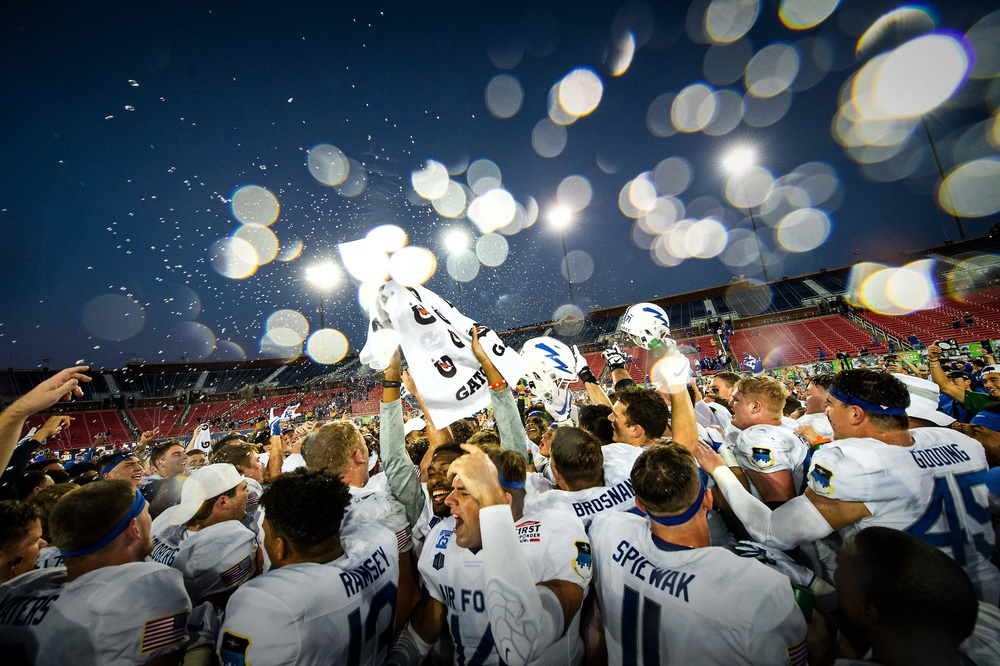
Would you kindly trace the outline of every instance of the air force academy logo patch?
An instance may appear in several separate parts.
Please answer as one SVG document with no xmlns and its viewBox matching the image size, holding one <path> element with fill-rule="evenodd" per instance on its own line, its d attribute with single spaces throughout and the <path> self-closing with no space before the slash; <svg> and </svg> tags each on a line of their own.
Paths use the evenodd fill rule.
<svg viewBox="0 0 1000 666">
<path fill-rule="evenodd" d="M 226 631 L 223 636 L 220 648 L 221 666 L 246 666 L 247 662 L 247 655 L 251 642 L 249 638 Z"/>
<path fill-rule="evenodd" d="M 589 581 L 592 576 L 592 554 L 591 545 L 585 541 L 575 541 L 575 545 L 577 553 L 572 566 L 574 573 L 584 582 Z"/>
<path fill-rule="evenodd" d="M 828 495 L 832 494 L 834 490 L 832 484 L 833 472 L 819 465 L 814 465 L 810 474 L 814 487 L 815 492 L 824 495 Z"/>
<path fill-rule="evenodd" d="M 774 466 L 775 462 L 770 449 L 763 447 L 752 447 L 752 460 L 755 466 L 761 469 L 767 469 Z"/>
</svg>

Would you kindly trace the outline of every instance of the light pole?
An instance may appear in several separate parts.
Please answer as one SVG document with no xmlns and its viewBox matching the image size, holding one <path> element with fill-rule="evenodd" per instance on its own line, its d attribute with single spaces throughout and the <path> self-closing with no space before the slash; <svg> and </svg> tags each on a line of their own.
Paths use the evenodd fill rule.
<svg viewBox="0 0 1000 666">
<path fill-rule="evenodd" d="M 459 252 L 468 249 L 469 238 L 465 231 L 455 228 L 450 231 L 445 235 L 444 242 L 445 246 L 449 253 Z M 457 298 L 459 311 L 463 310 L 462 301 L 462 295 L 461 282 L 457 276 L 453 276 L 457 287 Z"/>
<path fill-rule="evenodd" d="M 551 210 L 548 216 L 550 222 L 559 229 L 561 238 L 564 257 L 564 263 L 566 268 L 568 288 L 571 305 L 575 305 L 572 282 L 565 236 L 565 231 L 572 221 L 572 213 L 571 209 L 565 206 L 558 206 Z"/>
<path fill-rule="evenodd" d="M 762 248 L 753 211 L 753 206 L 750 202 L 745 179 L 745 172 L 754 165 L 755 154 L 751 148 L 738 148 L 727 154 L 723 160 L 723 166 L 731 175 L 739 178 L 743 192 L 747 210 L 750 218 L 765 282 L 770 282 L 763 255 Z"/>
<path fill-rule="evenodd" d="M 306 272 L 306 280 L 318 288 L 319 296 L 319 305 L 320 329 L 325 329 L 324 299 L 323 296 L 325 290 L 336 286 L 340 280 L 340 272 L 332 262 L 324 262 L 307 267 Z"/>
</svg>

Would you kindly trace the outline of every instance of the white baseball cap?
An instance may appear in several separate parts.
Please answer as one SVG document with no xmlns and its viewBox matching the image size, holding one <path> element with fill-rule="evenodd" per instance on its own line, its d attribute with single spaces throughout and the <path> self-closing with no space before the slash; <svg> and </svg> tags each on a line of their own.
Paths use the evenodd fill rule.
<svg viewBox="0 0 1000 666">
<path fill-rule="evenodd" d="M 928 380 L 899 373 L 893 373 L 893 376 L 905 384 L 910 396 L 910 405 L 906 409 L 907 416 L 928 421 L 945 428 L 955 422 L 954 418 L 938 410 L 940 389 L 936 383 Z"/>
<path fill-rule="evenodd" d="M 190 521 L 198 512 L 205 500 L 218 496 L 236 487 L 243 481 L 243 477 L 232 464 L 225 463 L 218 463 L 205 466 L 192 472 L 183 483 L 181 490 L 181 502 L 175 509 L 168 522 L 173 525 L 183 525 Z"/>
<path fill-rule="evenodd" d="M 427 424 L 425 420 L 420 417 L 413 417 L 404 424 L 404 436 L 416 431 L 427 429 Z"/>
</svg>

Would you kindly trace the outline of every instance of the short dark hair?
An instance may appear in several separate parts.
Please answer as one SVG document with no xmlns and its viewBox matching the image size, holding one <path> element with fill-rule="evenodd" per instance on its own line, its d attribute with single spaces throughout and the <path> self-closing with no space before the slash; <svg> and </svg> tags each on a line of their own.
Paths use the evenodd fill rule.
<svg viewBox="0 0 1000 666">
<path fill-rule="evenodd" d="M 168 450 L 175 446 L 181 446 L 182 450 L 184 447 L 183 443 L 176 439 L 169 439 L 152 445 L 149 458 L 150 462 L 155 467 L 159 461 L 163 460 Z"/>
<path fill-rule="evenodd" d="M 689 508 L 700 490 L 701 481 L 694 456 L 687 448 L 676 442 L 652 446 L 638 457 L 631 472 L 631 479 L 636 495 L 649 510 L 666 516 L 681 514 Z"/>
<path fill-rule="evenodd" d="M 835 375 L 831 373 L 819 373 L 808 378 L 808 383 L 815 384 L 824 389 L 828 390 L 834 381 Z"/>
<path fill-rule="evenodd" d="M 242 474 L 250 467 L 252 455 L 256 453 L 256 446 L 248 443 L 243 443 L 239 444 L 232 444 L 220 449 L 214 451 L 211 457 L 211 463 L 227 463 L 232 465 Z"/>
<path fill-rule="evenodd" d="M 741 379 L 740 375 L 734 372 L 724 371 L 726 372 L 720 372 L 714 375 L 714 377 L 720 379 L 725 382 L 728 386 L 732 387 Z"/>
<path fill-rule="evenodd" d="M 421 437 L 406 443 L 406 449 L 409 456 L 414 465 L 419 465 L 422 461 L 429 447 L 429 439 L 426 437 Z"/>
<path fill-rule="evenodd" d="M 235 441 L 244 442 L 244 437 L 240 432 L 232 431 L 221 437 L 212 444 L 212 450 L 217 451 L 229 445 Z"/>
<path fill-rule="evenodd" d="M 585 429 L 576 427 L 560 427 L 555 433 L 551 445 L 551 460 L 553 466 L 572 491 L 605 484 L 603 471 L 604 459 L 600 443 L 594 435 Z"/>
<path fill-rule="evenodd" d="M 206 455 L 204 451 L 200 449 L 195 448 L 187 451 L 186 454 L 188 458 L 189 458 L 195 455 L 200 455 L 204 456 Z"/>
<path fill-rule="evenodd" d="M 596 437 L 599 442 L 603 444 L 609 444 L 613 441 L 614 435 L 614 430 L 611 421 L 607 418 L 612 412 L 611 407 L 603 404 L 595 404 L 593 405 L 584 405 L 579 408 L 578 426 L 586 430 Z"/>
<path fill-rule="evenodd" d="M 48 528 L 48 519 L 51 512 L 57 502 L 66 494 L 81 486 L 75 483 L 62 483 L 46 487 L 41 490 L 29 501 L 30 505 L 34 508 L 41 523 L 42 531 L 42 538 L 47 541 L 51 541 Z"/>
<path fill-rule="evenodd" d="M 465 443 L 476 433 L 474 428 L 468 419 L 460 419 L 454 422 L 449 425 L 455 443 L 460 444 Z"/>
<path fill-rule="evenodd" d="M 264 508 L 268 525 L 275 535 L 286 539 L 298 553 L 307 556 L 324 552 L 332 547 L 334 539 L 338 538 L 343 517 L 350 500 L 349 488 L 339 477 L 322 471 L 313 471 L 301 468 L 291 472 L 285 473 L 276 478 L 259 499 Z"/>
<path fill-rule="evenodd" d="M 438 454 L 445 453 L 450 453 L 459 456 L 465 455 L 466 453 L 459 444 L 453 443 L 446 443 L 435 448 L 432 457 L 432 461 Z"/>
<path fill-rule="evenodd" d="M 912 644 L 939 644 L 944 639 L 954 649 L 971 634 L 975 626 L 978 610 L 976 591 L 966 572 L 951 558 L 936 548 L 905 532 L 873 525 L 848 537 L 840 551 L 840 556 L 856 564 L 852 569 L 856 576 L 860 594 L 877 610 L 879 622 L 885 624 L 901 639 Z"/>
<path fill-rule="evenodd" d="M 801 402 L 796 398 L 790 395 L 785 399 L 785 404 L 783 409 L 783 413 L 785 416 L 789 416 L 802 407 Z"/>
<path fill-rule="evenodd" d="M 483 430 L 471 436 L 465 443 L 476 446 L 480 448 L 485 448 L 493 446 L 500 447 L 501 445 L 501 441 L 498 434 L 490 430 Z"/>
<path fill-rule="evenodd" d="M 19 498 L 26 499 L 29 494 L 43 483 L 47 475 L 46 471 L 38 470 L 34 470 L 23 473 L 15 482 L 15 488 Z"/>
<path fill-rule="evenodd" d="M 30 531 L 38 517 L 36 510 L 30 503 L 17 500 L 2 500 L 0 504 L 0 551 L 6 551 L 26 537 Z"/>
<path fill-rule="evenodd" d="M 497 468 L 499 474 L 505 481 L 513 483 L 524 483 L 527 475 L 527 462 L 525 457 L 514 451 L 508 449 L 490 448 L 487 452 L 491 460 Z"/>
<path fill-rule="evenodd" d="M 654 391 L 636 386 L 631 386 L 617 392 L 618 401 L 625 405 L 626 426 L 638 425 L 642 427 L 647 437 L 655 439 L 663 436 L 669 421 L 669 411 L 662 397 Z"/>
<path fill-rule="evenodd" d="M 907 408 L 910 404 L 910 397 L 905 384 L 890 374 L 864 369 L 843 370 L 836 375 L 831 387 L 868 402 L 894 408 Z M 868 418 L 872 425 L 881 430 L 907 429 L 909 425 L 907 414 L 890 415 L 866 412 Z"/>
<path fill-rule="evenodd" d="M 132 482 L 124 480 L 103 480 L 95 481 L 70 492 L 59 499 L 49 516 L 49 530 L 54 545 L 62 550 L 74 551 L 89 546 L 106 534 L 126 515 L 135 499 L 136 490 Z"/>
</svg>

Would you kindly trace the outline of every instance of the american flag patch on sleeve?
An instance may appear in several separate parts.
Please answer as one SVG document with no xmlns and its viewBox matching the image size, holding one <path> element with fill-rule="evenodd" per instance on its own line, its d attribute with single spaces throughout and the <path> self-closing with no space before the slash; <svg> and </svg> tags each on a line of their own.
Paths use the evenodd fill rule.
<svg viewBox="0 0 1000 666">
<path fill-rule="evenodd" d="M 409 528 L 405 528 L 396 533 L 397 545 L 398 551 L 403 552 L 410 543 L 411 541 L 411 533 Z"/>
<path fill-rule="evenodd" d="M 140 651 L 143 654 L 176 644 L 186 639 L 186 629 L 188 610 L 180 613 L 148 621 L 144 625 Z"/>
<path fill-rule="evenodd" d="M 805 636 L 800 642 L 786 648 L 786 649 L 791 666 L 807 666 L 808 648 Z"/>
<path fill-rule="evenodd" d="M 253 562 L 249 554 L 239 562 L 220 574 L 221 580 L 226 588 L 241 584 L 250 579 L 254 569 Z"/>
</svg>

